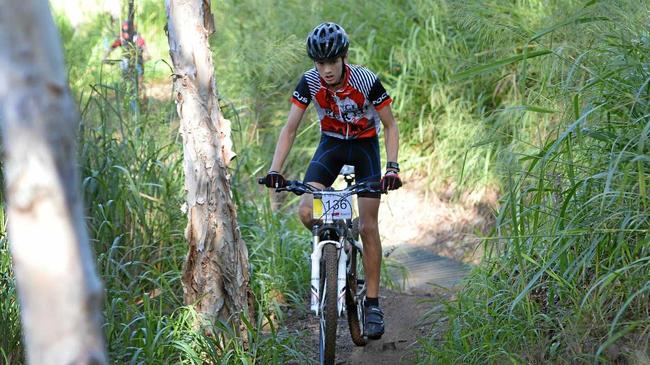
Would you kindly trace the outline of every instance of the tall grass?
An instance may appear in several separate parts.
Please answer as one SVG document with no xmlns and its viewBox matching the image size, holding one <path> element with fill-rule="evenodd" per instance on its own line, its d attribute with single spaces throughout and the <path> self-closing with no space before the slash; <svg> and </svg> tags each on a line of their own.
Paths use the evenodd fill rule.
<svg viewBox="0 0 650 365">
<path fill-rule="evenodd" d="M 0 214 L 2 215 L 0 231 L 0 291 L 1 295 L 0 300 L 0 335 L 0 363 L 9 364 L 16 361 L 22 357 L 22 351 L 20 323 L 17 301 L 17 297 L 13 275 L 6 232 L 4 208 Z"/>
<path fill-rule="evenodd" d="M 243 236 L 248 244 L 258 318 L 250 318 L 249 348 L 245 350 L 242 343 L 225 324 L 216 324 L 221 334 L 215 338 L 196 334 L 191 326 L 192 308 L 183 305 L 180 272 L 187 251 L 183 231 L 187 220 L 180 208 L 184 199 L 181 146 L 175 121 L 169 118 L 170 102 L 151 102 L 146 114 L 139 116 L 124 112 L 128 105 L 99 92 L 89 95 L 81 138 L 83 142 L 81 151 L 85 194 L 90 219 L 89 225 L 97 253 L 100 273 L 108 289 L 105 307 L 107 322 L 105 329 L 111 357 L 120 361 L 151 363 L 169 362 L 178 363 L 197 363 L 212 362 L 227 363 L 265 361 L 270 359 L 271 363 L 282 363 L 291 359 L 302 359 L 302 355 L 293 351 L 295 339 L 288 336 L 285 330 L 261 331 L 270 319 L 281 316 L 277 306 L 287 304 L 277 298 L 277 292 L 289 296 L 298 289 L 298 282 L 304 282 L 300 246 L 294 245 L 295 237 L 287 236 L 284 240 L 276 241 L 273 227 L 280 224 L 272 217 L 263 225 L 257 205 L 251 204 L 245 192 L 235 192 Z"/>
<path fill-rule="evenodd" d="M 504 191 L 495 231 L 486 241 L 487 260 L 469 279 L 456 301 L 449 303 L 445 313 L 448 325 L 429 341 L 421 355 L 422 362 L 481 364 L 490 363 L 646 363 L 650 353 L 650 235 L 648 231 L 650 220 L 647 197 L 649 160 L 650 104 L 648 58 L 647 3 L 626 0 L 615 7 L 603 4 L 574 9 L 532 35 L 536 45 L 552 51 L 543 65 L 528 64 L 517 68 L 517 76 L 526 78 L 522 98 L 546 98 L 549 108 L 559 111 L 555 127 L 542 134 L 543 144 L 525 149 L 502 150 L 500 160 Z"/>
</svg>

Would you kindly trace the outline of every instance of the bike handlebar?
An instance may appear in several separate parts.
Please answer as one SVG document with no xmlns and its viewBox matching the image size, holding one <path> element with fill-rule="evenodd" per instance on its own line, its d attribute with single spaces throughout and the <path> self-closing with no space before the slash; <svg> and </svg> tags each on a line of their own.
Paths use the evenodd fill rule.
<svg viewBox="0 0 650 365">
<path fill-rule="evenodd" d="M 327 193 L 329 190 L 322 190 L 297 180 L 287 180 L 284 186 L 275 188 L 276 192 L 288 191 L 298 195 L 320 193 Z M 381 189 L 379 182 L 360 182 L 340 190 L 332 190 L 335 191 L 345 191 L 351 193 L 349 195 L 363 193 L 377 193 L 384 194 L 388 192 Z M 258 184 L 263 185 L 266 183 L 266 178 L 258 178 Z"/>
</svg>

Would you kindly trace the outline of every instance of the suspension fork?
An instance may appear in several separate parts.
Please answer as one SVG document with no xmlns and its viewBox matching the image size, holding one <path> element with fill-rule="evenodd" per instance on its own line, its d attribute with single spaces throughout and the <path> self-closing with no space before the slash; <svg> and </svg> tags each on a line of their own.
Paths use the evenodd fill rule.
<svg viewBox="0 0 650 365">
<path fill-rule="evenodd" d="M 337 252 L 338 252 L 338 264 L 337 287 L 337 310 L 339 317 L 343 312 L 345 307 L 344 303 L 345 297 L 345 293 L 347 282 L 347 254 L 344 248 L 344 242 L 345 238 L 343 235 L 340 239 Z"/>
<path fill-rule="evenodd" d="M 337 310 L 339 317 L 344 310 L 345 291 L 347 283 L 346 275 L 347 255 L 344 249 L 344 244 L 345 236 L 341 234 L 339 241 L 331 240 L 320 240 L 320 228 L 314 225 L 313 232 L 313 248 L 311 256 L 311 272 L 310 309 L 318 316 L 321 300 L 320 284 L 321 260 L 324 246 L 327 244 L 333 244 L 337 249 Z"/>
<path fill-rule="evenodd" d="M 311 274 L 310 305 L 310 309 L 317 315 L 319 314 L 320 292 L 320 263 L 322 255 L 322 246 L 318 232 L 319 227 L 315 225 L 313 229 L 313 243 L 311 257 Z"/>
</svg>

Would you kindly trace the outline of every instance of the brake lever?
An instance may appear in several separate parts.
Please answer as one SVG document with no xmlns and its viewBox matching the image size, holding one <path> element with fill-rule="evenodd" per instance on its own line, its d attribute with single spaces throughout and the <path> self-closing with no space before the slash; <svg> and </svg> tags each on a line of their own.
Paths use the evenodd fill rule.
<svg viewBox="0 0 650 365">
<path fill-rule="evenodd" d="M 276 189 L 275 191 L 278 192 L 286 191 L 294 193 L 300 193 L 300 196 L 308 191 L 305 187 L 298 183 L 298 181 L 296 181 L 290 180 L 286 182 L 285 186 L 277 188 Z"/>
</svg>

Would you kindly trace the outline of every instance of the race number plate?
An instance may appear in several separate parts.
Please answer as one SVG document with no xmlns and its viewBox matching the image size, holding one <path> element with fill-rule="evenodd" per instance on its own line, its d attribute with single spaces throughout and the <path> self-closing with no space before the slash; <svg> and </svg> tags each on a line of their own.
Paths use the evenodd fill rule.
<svg viewBox="0 0 650 365">
<path fill-rule="evenodd" d="M 345 197 L 345 193 L 339 193 L 329 192 L 322 195 L 321 199 L 314 198 L 313 217 L 315 219 L 322 219 L 327 221 L 341 219 L 352 219 L 352 202 L 350 196 Z"/>
</svg>

